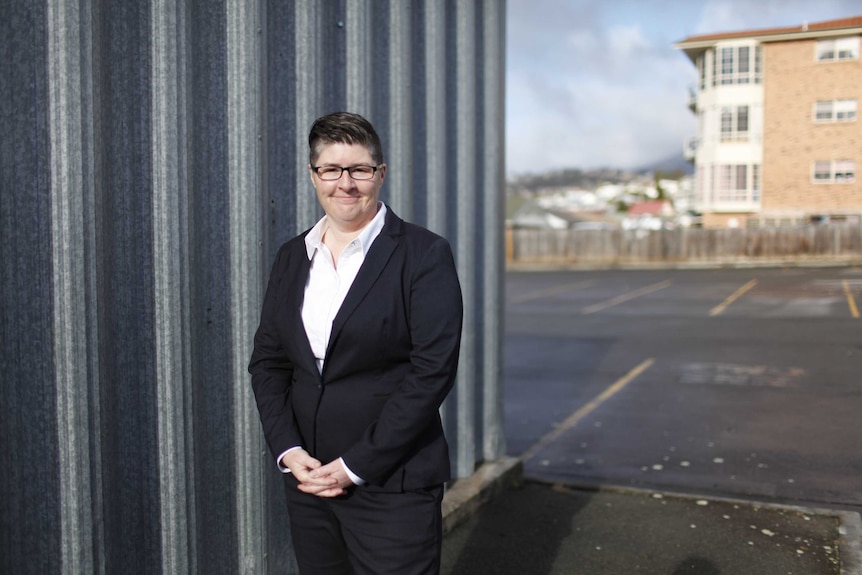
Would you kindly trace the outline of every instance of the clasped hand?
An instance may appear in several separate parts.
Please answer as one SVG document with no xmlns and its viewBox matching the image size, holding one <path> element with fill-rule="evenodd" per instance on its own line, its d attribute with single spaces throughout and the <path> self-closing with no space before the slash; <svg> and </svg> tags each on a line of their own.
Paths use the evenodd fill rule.
<svg viewBox="0 0 862 575">
<path fill-rule="evenodd" d="M 340 458 L 325 465 L 320 461 L 309 455 L 303 448 L 297 448 L 287 453 L 282 459 L 282 464 L 289 469 L 299 483 L 298 487 L 300 491 L 321 497 L 334 497 L 344 494 L 347 487 L 354 485 L 346 472 Z"/>
</svg>

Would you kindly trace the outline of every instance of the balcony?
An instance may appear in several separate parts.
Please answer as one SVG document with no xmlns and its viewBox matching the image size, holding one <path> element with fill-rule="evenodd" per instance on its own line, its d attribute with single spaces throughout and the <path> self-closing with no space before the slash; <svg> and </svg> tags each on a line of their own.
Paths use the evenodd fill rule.
<svg viewBox="0 0 862 575">
<path fill-rule="evenodd" d="M 688 106 L 691 111 L 696 114 L 697 112 L 697 99 L 698 93 L 695 87 L 691 86 L 688 89 Z"/>
<path fill-rule="evenodd" d="M 700 139 L 697 137 L 691 137 L 686 140 L 684 144 L 684 158 L 690 162 L 694 162 L 696 157 L 697 150 L 700 144 Z"/>
</svg>

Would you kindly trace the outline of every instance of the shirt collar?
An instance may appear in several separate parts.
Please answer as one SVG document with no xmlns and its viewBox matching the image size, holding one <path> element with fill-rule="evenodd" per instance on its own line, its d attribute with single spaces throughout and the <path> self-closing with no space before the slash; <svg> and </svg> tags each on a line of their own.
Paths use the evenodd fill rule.
<svg viewBox="0 0 862 575">
<path fill-rule="evenodd" d="M 356 238 L 363 253 L 363 257 L 366 255 L 372 243 L 380 233 L 385 224 L 385 215 L 387 211 L 386 205 L 382 202 L 378 202 L 378 210 L 375 216 L 359 233 Z M 305 238 L 305 243 L 308 259 L 312 259 L 316 250 L 321 248 L 324 234 L 328 226 L 328 216 L 324 215 L 309 232 Z"/>
</svg>

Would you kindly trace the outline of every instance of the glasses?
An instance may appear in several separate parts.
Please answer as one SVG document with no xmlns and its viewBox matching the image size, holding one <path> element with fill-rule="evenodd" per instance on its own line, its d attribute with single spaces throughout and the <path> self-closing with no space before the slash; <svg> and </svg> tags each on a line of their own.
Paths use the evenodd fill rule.
<svg viewBox="0 0 862 575">
<path fill-rule="evenodd" d="M 369 180 L 373 178 L 379 166 L 358 165 L 358 166 L 343 167 L 339 166 L 311 166 L 311 168 L 321 180 L 328 181 L 335 181 L 340 179 L 346 170 L 352 179 L 357 180 Z"/>
</svg>

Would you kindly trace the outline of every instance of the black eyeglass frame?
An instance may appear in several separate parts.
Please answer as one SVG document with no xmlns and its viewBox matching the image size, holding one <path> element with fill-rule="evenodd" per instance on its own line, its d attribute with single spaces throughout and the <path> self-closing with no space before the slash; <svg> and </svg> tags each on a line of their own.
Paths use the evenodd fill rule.
<svg viewBox="0 0 862 575">
<path fill-rule="evenodd" d="M 368 181 L 373 179 L 376 172 L 380 169 L 382 165 L 372 166 L 367 165 L 347 166 L 333 166 L 335 165 L 318 166 L 310 165 L 311 168 L 318 177 L 323 181 L 336 181 L 342 178 L 345 171 L 347 171 L 350 178 L 359 181 Z M 321 177 L 319 170 L 323 168 L 332 169 L 339 169 L 341 170 L 338 177 L 330 179 Z M 353 170 L 360 168 L 365 169 L 371 169 L 371 176 L 367 178 L 356 178 L 353 173 Z"/>
</svg>

